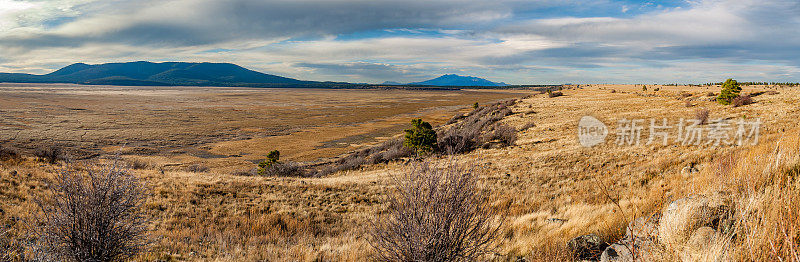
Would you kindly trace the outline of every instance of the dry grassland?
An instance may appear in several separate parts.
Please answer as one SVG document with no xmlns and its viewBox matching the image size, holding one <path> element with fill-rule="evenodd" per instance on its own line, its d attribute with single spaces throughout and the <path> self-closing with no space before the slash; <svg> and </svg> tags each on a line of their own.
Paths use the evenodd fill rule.
<svg viewBox="0 0 800 262">
<path fill-rule="evenodd" d="M 137 160 L 147 166 L 177 170 L 199 165 L 219 173 L 250 167 L 254 161 L 262 160 L 270 150 L 279 149 L 286 160 L 311 161 L 352 151 L 367 143 L 374 143 L 387 136 L 392 136 L 402 131 L 411 117 L 423 117 L 435 124 L 442 124 L 457 111 L 474 102 L 482 103 L 519 96 L 519 92 L 505 91 L 334 90 L 324 89 L 273 89 L 206 87 L 139 87 L 21 84 L 0 84 L 0 141 L 10 141 L 10 145 L 31 150 L 35 148 L 54 144 L 68 149 L 77 157 L 105 154 L 121 154 L 130 160 Z"/>
<path fill-rule="evenodd" d="M 629 221 L 660 210 L 672 201 L 688 195 L 724 190 L 736 196 L 736 207 L 752 217 L 740 217 L 741 231 L 731 246 L 736 260 L 776 260 L 777 255 L 790 255 L 798 239 L 799 185 L 792 170 L 800 161 L 800 134 L 795 127 L 800 114 L 800 91 L 780 87 L 777 94 L 764 94 L 754 97 L 754 104 L 741 107 L 722 106 L 709 99 L 708 92 L 718 92 L 718 87 L 648 86 L 648 91 L 633 85 L 595 85 L 563 90 L 563 96 L 553 98 L 531 91 L 532 96 L 520 100 L 503 122 L 522 130 L 515 146 L 496 149 L 481 149 L 456 157 L 454 161 L 475 165 L 479 171 L 481 188 L 491 192 L 491 206 L 506 214 L 496 254 L 488 258 L 503 261 L 514 261 L 519 258 L 535 261 L 571 261 L 565 242 L 579 235 L 595 233 L 610 243 L 621 238 Z M 153 252 L 141 256 L 141 260 L 192 261 L 362 261 L 373 254 L 365 234 L 375 218 L 389 207 L 383 202 L 392 189 L 391 176 L 404 170 L 406 163 L 399 161 L 336 174 L 320 178 L 235 177 L 222 168 L 201 172 L 147 168 L 133 171 L 145 180 L 152 194 L 147 203 L 147 213 L 155 219 L 152 233 L 157 240 Z M 614 143 L 613 127 L 619 119 L 667 118 L 674 123 L 680 118 L 692 119 L 700 108 L 709 109 L 711 118 L 761 118 L 763 123 L 759 146 L 720 147 L 671 144 L 621 146 Z M 3 162 L 0 166 L 0 221 L 12 228 L 7 236 L 21 236 L 24 222 L 34 211 L 31 197 L 40 194 L 44 185 L 39 179 L 52 177 L 59 167 L 28 160 Z M 585 115 L 595 116 L 611 127 L 610 142 L 591 148 L 581 147 L 576 137 L 578 120 Z M 258 144 L 273 141 L 268 137 L 242 139 L 208 144 L 208 153 L 224 155 L 264 151 Z M 304 153 L 327 139 L 303 140 L 319 135 L 307 128 L 287 141 L 296 145 L 287 150 L 290 156 L 304 160 L 324 153 Z M 180 129 L 202 128 L 211 121 L 205 118 L 215 107 L 189 99 L 180 118 L 201 121 Z M 354 109 L 325 108 L 307 114 L 324 114 L 353 119 L 361 119 Z M 256 121 L 270 109 L 254 106 L 255 112 L 240 112 L 249 117 L 228 115 L 230 121 Z M 181 140 L 181 131 L 162 125 L 149 141 L 159 141 L 158 136 Z M 386 117 L 396 120 L 375 120 L 376 125 L 386 127 L 405 122 L 409 117 Z M 158 162 L 183 161 L 183 156 L 167 156 Z M 230 132 L 253 127 L 245 123 L 229 127 Z M 744 92 L 773 89 L 769 87 L 745 87 Z M 412 109 L 427 102 L 429 98 L 407 106 Z M 457 98 L 448 105 L 456 105 L 467 99 Z M 352 120 L 331 120 L 335 126 Z M 104 130 L 100 123 L 94 123 L 92 130 Z M 448 118 L 440 115 L 434 122 L 441 123 Z M 39 125 L 56 124 L 64 120 L 53 120 Z M 215 101 L 222 104 L 226 100 L 219 94 Z M 73 124 L 66 121 L 61 128 L 70 129 Z M 112 103 L 106 103 L 105 109 L 118 108 Z M 48 109 L 56 117 L 63 111 Z M 97 114 L 102 108 L 86 108 Z M 14 111 L 19 119 L 27 113 Z M 151 144 L 143 143 L 135 146 L 146 148 Z M 0 97 L 4 105 L 10 98 Z M 191 133 L 208 135 L 194 129 Z M 38 101 L 43 108 L 48 102 Z"/>
</svg>

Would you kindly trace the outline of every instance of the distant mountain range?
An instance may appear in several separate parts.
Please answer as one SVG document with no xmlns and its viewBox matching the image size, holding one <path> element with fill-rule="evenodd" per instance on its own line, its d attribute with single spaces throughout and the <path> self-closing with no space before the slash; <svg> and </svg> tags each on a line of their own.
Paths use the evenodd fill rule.
<svg viewBox="0 0 800 262">
<path fill-rule="evenodd" d="M 417 86 L 460 86 L 467 87 L 474 86 L 487 87 L 496 86 L 494 87 L 508 86 L 508 84 L 501 82 L 494 82 L 484 79 L 476 77 L 468 76 L 461 76 L 453 74 L 447 74 L 436 78 L 424 81 L 418 82 L 413 82 L 404 85 Z M 387 81 L 382 84 L 389 85 L 401 85 L 400 83 Z"/>
<path fill-rule="evenodd" d="M 112 63 L 93 65 L 78 63 L 67 66 L 49 74 L 41 75 L 5 73 L 0 73 L 0 82 L 37 83 L 68 83 L 98 85 L 158 86 L 285 86 L 347 85 L 347 83 L 305 81 L 257 72 L 229 63 L 202 63 L 170 62 L 156 63 L 140 61 L 141 62 Z"/>
<path fill-rule="evenodd" d="M 232 86 L 255 87 L 309 87 L 332 88 L 374 88 L 375 86 L 367 84 L 358 84 L 339 82 L 328 82 L 306 81 L 257 72 L 231 63 L 203 63 L 169 62 L 156 63 L 141 61 L 138 62 L 112 63 L 93 65 L 81 63 L 75 63 L 48 74 L 42 75 L 15 73 L 0 73 L 0 82 L 27 83 L 66 83 L 98 85 L 147 86 Z M 480 78 L 450 74 L 426 81 L 405 84 L 412 86 L 506 86 L 506 83 L 496 83 Z M 402 85 L 395 82 L 387 82 L 383 85 Z"/>
</svg>

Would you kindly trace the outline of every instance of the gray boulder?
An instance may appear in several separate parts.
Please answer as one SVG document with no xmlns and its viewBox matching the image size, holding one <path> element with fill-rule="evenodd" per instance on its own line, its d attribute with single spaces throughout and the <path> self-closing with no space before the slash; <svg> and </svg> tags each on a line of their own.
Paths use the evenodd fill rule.
<svg viewBox="0 0 800 262">
<path fill-rule="evenodd" d="M 589 234 L 576 237 L 568 241 L 567 246 L 569 250 L 573 253 L 576 259 L 581 260 L 587 260 L 596 259 L 605 248 L 606 248 L 607 244 L 598 236 L 594 234 Z"/>
</svg>

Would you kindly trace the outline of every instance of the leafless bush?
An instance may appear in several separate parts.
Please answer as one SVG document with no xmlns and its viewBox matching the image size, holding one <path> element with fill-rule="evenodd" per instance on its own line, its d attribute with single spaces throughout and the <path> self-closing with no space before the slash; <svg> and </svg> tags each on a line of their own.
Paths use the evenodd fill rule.
<svg viewBox="0 0 800 262">
<path fill-rule="evenodd" d="M 492 140 L 498 140 L 504 144 L 508 146 L 508 145 L 512 145 L 516 142 L 517 138 L 517 130 L 509 125 L 503 124 L 497 124 L 494 128 L 494 130 L 491 136 Z"/>
<path fill-rule="evenodd" d="M 746 95 L 744 96 L 738 96 L 735 98 L 733 100 L 731 104 L 735 107 L 738 107 L 752 104 L 753 103 L 752 99 L 750 95 Z"/>
<path fill-rule="evenodd" d="M 148 222 L 142 211 L 146 190 L 139 180 L 115 166 L 97 171 L 91 168 L 85 172 L 71 171 L 62 171 L 50 186 L 53 195 L 49 197 L 35 200 L 42 212 L 33 231 L 37 240 L 35 249 L 39 250 L 50 259 L 62 261 L 124 261 L 144 251 L 148 245 L 146 226 Z"/>
<path fill-rule="evenodd" d="M 477 188 L 476 178 L 473 171 L 454 164 L 440 169 L 427 163 L 414 164 L 410 171 L 395 179 L 397 189 L 389 200 L 390 205 L 387 215 L 375 224 L 370 244 L 376 249 L 378 261 L 474 261 L 491 250 L 494 241 L 498 237 L 500 222 L 494 223 L 498 213 L 486 205 L 484 192 Z"/>
<path fill-rule="evenodd" d="M 690 101 L 688 100 L 686 101 L 685 102 L 685 107 L 692 107 L 693 105 L 694 104 Z"/>
<path fill-rule="evenodd" d="M 765 94 L 768 95 L 775 95 L 779 94 L 779 92 L 772 90 L 768 90 L 770 91 L 766 91 Z"/>
<path fill-rule="evenodd" d="M 67 154 L 66 153 L 61 146 L 54 145 L 52 146 L 47 146 L 39 148 L 34 151 L 34 155 L 40 160 L 51 164 L 55 164 L 59 161 L 63 161 L 68 160 Z"/>
<path fill-rule="evenodd" d="M 280 161 L 282 162 L 277 162 L 263 169 L 262 175 L 270 177 L 306 177 L 310 175 L 305 170 L 302 165 L 296 162 L 286 161 Z"/>
<path fill-rule="evenodd" d="M 448 125 L 456 123 L 460 120 L 468 116 L 464 114 L 456 114 L 444 124 Z"/>
<path fill-rule="evenodd" d="M 529 122 L 522 126 L 523 127 L 519 130 L 521 131 L 525 131 L 534 127 L 536 127 L 536 124 L 533 122 Z"/>
<path fill-rule="evenodd" d="M 381 153 L 381 159 L 385 162 L 411 156 L 412 152 L 400 144 L 400 145 L 387 148 L 386 150 Z"/>
<path fill-rule="evenodd" d="M 563 96 L 563 93 L 559 91 L 555 91 L 557 92 L 550 92 L 548 93 L 548 97 L 552 98 L 557 97 Z"/>
<path fill-rule="evenodd" d="M 402 139 L 391 139 L 377 146 L 370 148 L 363 152 L 362 156 L 367 159 L 374 164 L 387 162 L 399 159 L 399 158 L 408 157 L 413 154 L 412 150 L 405 147 Z"/>
<path fill-rule="evenodd" d="M 446 154 L 455 154 L 468 152 L 480 145 L 483 141 L 482 136 L 485 132 L 489 132 L 489 128 L 498 121 L 513 113 L 510 108 L 516 101 L 514 100 L 507 100 L 475 109 L 455 125 L 447 129 L 439 130 L 437 137 L 437 146 L 439 151 Z"/>
<path fill-rule="evenodd" d="M 478 130 L 467 128 L 453 128 L 440 135 L 436 145 L 440 151 L 446 154 L 456 154 L 468 152 L 474 148 L 480 135 L 480 130 Z"/>
<path fill-rule="evenodd" d="M 695 119 L 698 120 L 701 125 L 708 123 L 708 120 L 710 112 L 708 109 L 700 109 L 695 112 Z"/>
<path fill-rule="evenodd" d="M 0 145 L 0 161 L 4 161 L 15 160 L 20 158 L 20 155 L 17 149 L 12 147 L 4 146 Z"/>
<path fill-rule="evenodd" d="M 208 167 L 200 164 L 193 164 L 186 167 L 186 169 L 187 171 L 195 173 L 200 173 L 208 171 L 209 169 Z"/>
<path fill-rule="evenodd" d="M 132 169 L 148 169 L 152 167 L 151 163 L 138 159 L 134 159 L 130 161 L 128 161 L 128 166 Z"/>
<path fill-rule="evenodd" d="M 716 94 L 713 92 L 709 92 L 705 95 L 711 97 L 716 97 Z"/>
<path fill-rule="evenodd" d="M 232 175 L 237 176 L 256 176 L 258 171 L 256 168 L 252 168 L 252 169 L 241 170 L 237 170 L 232 173 Z"/>
<path fill-rule="evenodd" d="M 680 97 L 684 99 L 692 96 L 692 94 L 687 92 L 681 92 L 680 95 Z"/>
<path fill-rule="evenodd" d="M 356 151 L 326 165 L 320 170 L 316 172 L 315 176 L 322 176 L 342 171 L 357 169 L 364 165 L 390 162 L 402 158 L 412 156 L 414 153 L 403 145 L 403 141 L 400 137 L 399 139 L 391 139 L 376 146 Z"/>
<path fill-rule="evenodd" d="M 19 236 L 13 235 L 13 230 L 10 225 L 0 225 L 0 261 L 26 261 L 22 259 L 24 254 L 25 248 L 23 241 L 19 241 Z"/>
<path fill-rule="evenodd" d="M 615 89 L 611 89 L 610 93 L 616 93 L 617 91 Z"/>
</svg>

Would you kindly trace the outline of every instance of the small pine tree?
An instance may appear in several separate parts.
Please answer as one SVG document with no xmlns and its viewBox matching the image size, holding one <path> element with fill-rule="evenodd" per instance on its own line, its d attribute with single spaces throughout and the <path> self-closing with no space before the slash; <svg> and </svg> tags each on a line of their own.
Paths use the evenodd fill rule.
<svg viewBox="0 0 800 262">
<path fill-rule="evenodd" d="M 645 85 L 643 85 L 642 91 L 647 91 L 647 86 Z"/>
<path fill-rule="evenodd" d="M 272 150 L 272 151 L 268 153 L 267 158 L 266 160 L 262 161 L 258 164 L 259 168 L 258 172 L 260 176 L 264 174 L 266 169 L 270 167 L 279 161 L 280 153 L 278 150 Z"/>
<path fill-rule="evenodd" d="M 473 105 L 473 109 L 477 109 L 479 107 L 479 103 L 477 102 L 476 101 Z"/>
<path fill-rule="evenodd" d="M 404 146 L 420 153 L 427 153 L 433 151 L 437 141 L 437 135 L 430 124 L 430 123 L 422 121 L 422 119 L 412 119 L 412 128 L 405 130 L 405 137 Z"/>
<path fill-rule="evenodd" d="M 717 97 L 717 101 L 721 104 L 730 105 L 734 98 L 738 97 L 742 89 L 737 81 L 732 79 L 727 79 L 723 84 L 721 93 Z"/>
</svg>

